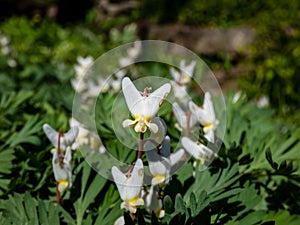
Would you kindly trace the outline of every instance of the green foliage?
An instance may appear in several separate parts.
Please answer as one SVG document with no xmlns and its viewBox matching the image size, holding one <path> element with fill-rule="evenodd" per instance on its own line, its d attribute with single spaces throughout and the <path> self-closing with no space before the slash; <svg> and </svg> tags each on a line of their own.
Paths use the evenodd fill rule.
<svg viewBox="0 0 300 225">
<path fill-rule="evenodd" d="M 8 200 L 0 200 L 0 210 L 2 214 L 0 222 L 4 225 L 7 224 L 32 224 L 36 225 L 41 224 L 60 224 L 59 217 L 59 213 L 60 207 L 56 206 L 48 200 L 42 200 L 33 198 L 27 191 L 25 194 L 14 194 L 14 196 L 10 196 Z"/>
</svg>

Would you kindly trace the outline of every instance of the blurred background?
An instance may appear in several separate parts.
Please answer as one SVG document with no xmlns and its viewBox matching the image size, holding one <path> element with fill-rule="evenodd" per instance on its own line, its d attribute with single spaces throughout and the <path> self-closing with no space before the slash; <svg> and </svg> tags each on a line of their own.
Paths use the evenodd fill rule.
<svg viewBox="0 0 300 225">
<path fill-rule="evenodd" d="M 39 63 L 50 62 L 71 62 L 79 54 L 83 55 L 88 54 L 96 57 L 105 51 L 123 43 L 139 39 L 153 39 L 164 40 L 177 43 L 186 47 L 200 55 L 214 72 L 224 90 L 243 90 L 249 98 L 258 100 L 263 96 L 267 97 L 269 104 L 276 108 L 281 115 L 297 114 L 297 109 L 300 105 L 299 86 L 300 78 L 298 74 L 300 63 L 298 59 L 300 54 L 299 37 L 299 1 L 277 2 L 272 0 L 262 1 L 231 1 L 227 0 L 206 2 L 194 0 L 181 1 L 177 0 L 147 0 L 143 1 L 127 0 L 90 0 L 86 1 L 74 0 L 31 0 L 0 0 L 0 17 L 2 34 L 7 36 L 10 42 L 11 52 L 7 52 L 6 41 L 2 39 L 1 44 L 2 49 L 1 60 L 2 72 L 6 58 L 12 57 L 16 61 L 10 60 L 10 67 L 14 66 L 25 73 L 23 77 L 29 76 L 30 71 L 28 63 L 39 61 Z M 1 82 L 8 82 L 2 76 Z M 7 88 L 15 84 L 5 84 Z"/>
</svg>

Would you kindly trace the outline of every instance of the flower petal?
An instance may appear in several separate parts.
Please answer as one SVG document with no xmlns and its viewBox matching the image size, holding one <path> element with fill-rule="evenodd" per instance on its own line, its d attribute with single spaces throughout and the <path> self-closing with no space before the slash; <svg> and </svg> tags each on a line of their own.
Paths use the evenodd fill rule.
<svg viewBox="0 0 300 225">
<path fill-rule="evenodd" d="M 136 186 L 141 187 L 143 185 L 144 171 L 143 167 L 143 163 L 141 159 L 137 159 L 137 160 L 133 169 L 131 173 L 130 179 L 129 177 L 130 183 L 128 180 L 128 184 L 130 184 L 132 186 Z"/>
<path fill-rule="evenodd" d="M 163 102 L 163 101 L 167 96 L 170 92 L 171 88 L 171 85 L 168 83 L 166 83 L 152 93 L 150 93 L 148 97 L 145 98 L 145 101 L 144 116 L 147 117 L 151 118 L 154 117 L 157 112 L 158 112 L 159 108 Z"/>
<path fill-rule="evenodd" d="M 131 115 L 141 115 L 144 110 L 142 105 L 143 103 L 143 97 L 140 93 L 136 88 L 132 82 L 128 77 L 124 77 L 122 81 L 122 89 L 125 99 L 126 102 L 130 112 L 133 114 Z"/>
<path fill-rule="evenodd" d="M 54 147 L 57 148 L 58 142 L 58 132 L 52 128 L 49 124 L 44 124 L 43 127 L 44 132 Z"/>
<path fill-rule="evenodd" d="M 126 199 L 126 195 L 125 190 L 126 186 L 127 178 L 117 167 L 113 166 L 112 169 L 112 176 L 116 184 L 120 195 L 123 200 L 125 200 Z"/>
<path fill-rule="evenodd" d="M 195 158 L 198 159 L 202 159 L 208 157 L 209 157 L 214 154 L 213 153 L 212 150 L 211 150 L 207 147 L 202 144 L 198 144 L 186 137 L 183 137 L 181 140 L 181 142 L 185 150 L 191 155 Z"/>
<path fill-rule="evenodd" d="M 181 127 L 185 129 L 186 129 L 187 125 L 187 117 L 185 113 L 181 108 L 177 102 L 174 102 L 172 106 L 174 114 L 180 126 Z"/>
<path fill-rule="evenodd" d="M 151 131 L 152 132 L 154 133 L 158 133 L 158 129 L 159 129 L 157 125 L 154 123 L 149 122 L 147 125 Z"/>
<path fill-rule="evenodd" d="M 185 153 L 183 149 L 180 149 L 170 155 L 170 158 L 171 166 L 173 166 L 183 159 Z"/>
<path fill-rule="evenodd" d="M 77 137 L 79 132 L 79 128 L 76 126 L 75 126 L 71 128 L 68 132 L 64 134 L 64 138 L 66 146 L 71 146 L 75 141 Z"/>
<path fill-rule="evenodd" d="M 123 121 L 122 126 L 125 128 L 133 125 L 138 121 L 128 119 L 127 119 Z"/>
</svg>

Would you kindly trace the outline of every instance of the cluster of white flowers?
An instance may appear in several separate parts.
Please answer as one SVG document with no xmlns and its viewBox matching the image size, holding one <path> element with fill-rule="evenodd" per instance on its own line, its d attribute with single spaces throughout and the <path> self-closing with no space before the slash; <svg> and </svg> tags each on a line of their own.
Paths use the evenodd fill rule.
<svg viewBox="0 0 300 225">
<path fill-rule="evenodd" d="M 14 55 L 12 51 L 11 50 L 10 45 L 9 47 L 10 42 L 9 38 L 0 31 L 0 42 L 1 54 L 7 57 L 7 62 L 8 66 L 12 67 L 16 67 L 17 65 L 16 59 L 15 61 L 13 54 Z"/>
<path fill-rule="evenodd" d="M 127 66 L 129 66 L 134 63 L 135 60 L 138 56 L 141 50 L 141 42 L 137 41 L 138 42 L 134 42 L 133 46 L 127 50 L 127 54 L 119 59 L 119 65 L 120 69 L 114 72 L 113 76 L 106 79 L 101 74 L 96 77 L 90 76 L 92 67 L 94 63 L 93 57 L 89 56 L 85 58 L 81 56 L 77 57 L 77 63 L 74 67 L 75 73 L 75 77 L 71 81 L 71 83 L 76 92 L 81 94 L 84 101 L 91 98 L 93 99 L 97 97 L 99 93 L 105 93 L 111 90 L 115 93 L 119 92 L 121 88 L 121 82 L 124 76 L 127 74 L 128 70 Z"/>
<path fill-rule="evenodd" d="M 125 119 L 122 124 L 124 128 L 133 127 L 135 131 L 140 134 L 140 141 L 136 160 L 128 171 L 122 171 L 114 165 L 111 169 L 111 175 L 115 182 L 122 200 L 121 209 L 127 209 L 133 216 L 139 206 L 143 206 L 149 213 L 154 212 L 160 219 L 165 214 L 160 194 L 162 189 L 169 181 L 172 174 L 191 156 L 203 164 L 211 160 L 217 154 L 204 143 L 200 143 L 192 131 L 202 129 L 204 136 L 208 143 L 215 143 L 215 131 L 219 123 L 215 116 L 214 108 L 210 93 L 206 92 L 204 96 L 204 100 L 202 105 L 198 106 L 188 97 L 186 93 L 188 85 L 191 82 L 194 71 L 195 65 L 194 61 L 187 66 L 183 60 L 180 64 L 181 72 L 174 69 L 169 70 L 174 80 L 169 83 L 164 84 L 155 90 L 148 86 L 143 90 L 138 90 L 133 83 L 128 77 L 124 77 L 128 71 L 125 69 L 119 70 L 115 75 L 120 83 L 126 103 L 132 118 Z M 95 134 L 88 130 L 85 126 L 75 119 L 71 117 L 70 122 L 71 129 L 68 133 L 64 134 L 57 132 L 47 124 L 43 127 L 46 134 L 56 149 L 53 153 L 53 169 L 55 178 L 60 192 L 71 186 L 71 149 L 77 149 L 84 145 L 88 145 L 94 149 L 99 149 L 100 154 L 106 151 L 104 146 L 100 143 Z M 158 111 L 166 98 L 171 91 L 172 87 L 176 101 L 172 105 L 172 109 L 177 121 L 175 127 L 184 134 L 180 141 L 181 147 L 171 153 L 171 139 L 167 134 L 166 129 L 158 115 Z M 84 58 L 80 57 L 78 60 L 79 65 L 75 66 L 76 77 L 72 82 L 77 91 L 89 93 L 90 97 L 94 97 L 101 87 L 90 83 L 83 83 L 83 87 L 79 87 L 86 75 L 93 63 L 92 57 Z M 143 150 L 145 152 L 149 167 L 149 174 L 144 174 L 144 165 L 142 159 Z M 128 55 L 132 58 L 137 57 L 140 47 L 135 47 L 128 50 Z M 119 62 L 125 67 L 134 62 L 127 59 L 123 59 Z M 120 217 L 114 224 L 124 224 L 124 218 Z M 144 186 L 146 179 L 151 183 L 150 187 Z M 147 140 L 144 140 L 144 133 L 149 132 Z M 107 88 L 112 86 L 112 82 L 107 84 Z"/>
<path fill-rule="evenodd" d="M 149 130 L 151 134 L 145 143 L 141 140 L 142 145 L 145 150 L 150 172 L 152 177 L 150 188 L 146 189 L 143 185 L 143 181 L 145 178 L 141 157 L 138 153 L 138 158 L 134 165 L 133 169 L 125 173 L 121 172 L 117 167 L 112 167 L 112 176 L 118 188 L 121 197 L 123 201 L 120 207 L 129 210 L 130 213 L 136 213 L 137 207 L 143 205 L 148 212 L 155 212 L 158 217 L 164 217 L 164 212 L 162 202 L 160 195 L 160 190 L 169 180 L 171 175 L 180 163 L 184 163 L 188 155 L 192 156 L 203 164 L 216 155 L 213 151 L 204 144 L 200 142 L 190 135 L 191 130 L 202 128 L 205 138 L 210 142 L 215 142 L 215 131 L 219 122 L 216 118 L 210 93 L 205 93 L 203 105 L 199 107 L 191 100 L 188 101 L 188 110 L 184 111 L 177 102 L 173 102 L 173 111 L 178 122 L 176 126 L 180 131 L 185 131 L 185 135 L 180 140 L 182 147 L 171 154 L 170 139 L 167 135 L 163 138 L 157 136 L 158 133 L 162 135 L 167 132 L 160 130 L 166 129 L 157 122 L 157 113 L 164 100 L 171 91 L 171 85 L 168 83 L 151 92 L 151 88 L 146 87 L 144 91 L 137 90 L 135 86 L 129 78 L 125 77 L 122 81 L 122 90 L 129 110 L 133 119 L 125 119 L 123 122 L 123 127 L 134 127 L 134 130 L 142 135 Z M 180 77 L 175 70 L 171 70 L 176 83 L 186 84 L 190 82 L 191 76 L 195 63 L 193 63 L 188 66 L 190 72 L 188 77 Z M 120 217 L 114 224 L 124 224 L 124 218 Z M 183 68 L 186 65 L 182 63 Z M 161 142 L 156 140 L 164 140 Z"/>
<path fill-rule="evenodd" d="M 172 75 L 173 79 L 171 82 L 173 90 L 174 95 L 177 100 L 181 102 L 186 102 L 188 97 L 187 94 L 187 88 L 191 81 L 193 76 L 196 63 L 197 62 L 193 61 L 188 65 L 187 66 L 185 62 L 183 59 L 180 63 L 180 70 L 177 70 L 173 68 L 170 69 L 171 77 Z"/>
</svg>

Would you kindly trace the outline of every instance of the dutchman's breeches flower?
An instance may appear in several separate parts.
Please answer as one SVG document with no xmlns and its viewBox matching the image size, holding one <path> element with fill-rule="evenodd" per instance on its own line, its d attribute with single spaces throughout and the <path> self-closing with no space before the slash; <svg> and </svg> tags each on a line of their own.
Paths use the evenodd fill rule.
<svg viewBox="0 0 300 225">
<path fill-rule="evenodd" d="M 144 201 L 141 197 L 141 189 L 143 185 L 144 172 L 142 160 L 139 158 L 136 162 L 134 167 L 129 177 L 128 177 L 120 171 L 117 167 L 113 166 L 112 169 L 112 175 L 115 182 L 117 186 L 120 196 L 123 201 L 121 204 L 121 209 L 125 209 L 130 211 L 132 213 L 136 213 L 137 209 L 137 206 L 144 205 Z"/>
<path fill-rule="evenodd" d="M 145 149 L 151 149 L 153 150 L 146 151 L 146 153 L 150 171 L 153 176 L 151 183 L 153 185 L 161 185 L 168 182 L 170 175 L 170 174 L 172 167 L 180 161 L 184 155 L 184 151 L 183 150 L 179 150 L 174 153 L 170 154 L 170 138 L 167 136 L 163 142 L 161 147 L 158 153 L 158 151 L 155 147 L 151 141 L 146 142 L 145 145 Z"/>
<path fill-rule="evenodd" d="M 206 92 L 204 97 L 204 101 L 203 106 L 198 106 L 194 103 L 191 101 L 190 100 L 189 107 L 191 111 L 196 117 L 199 123 L 203 126 L 203 130 L 205 134 L 206 134 L 212 131 L 215 131 L 219 123 L 220 122 L 216 119 L 214 109 L 213 104 L 211 100 L 211 96 L 209 92 Z M 208 136 L 213 139 L 208 141 L 214 142 L 214 137 L 210 134 Z"/>
<path fill-rule="evenodd" d="M 148 94 L 149 89 L 144 89 L 148 91 L 146 91 L 142 94 L 138 91 L 132 82 L 127 76 L 122 81 L 122 88 L 125 99 L 128 107 L 132 115 L 133 120 L 127 119 L 123 121 L 123 127 L 134 126 L 135 131 L 143 133 L 147 131 L 147 127 L 154 133 L 158 132 L 158 128 L 156 124 L 151 122 L 151 120 L 157 113 L 163 101 L 167 96 L 171 89 L 171 85 L 167 83 L 162 86 L 153 92 Z"/>
<path fill-rule="evenodd" d="M 56 149 L 53 153 L 53 156 L 52 163 L 55 180 L 56 180 L 58 184 L 58 188 L 59 192 L 61 192 L 71 187 L 72 183 L 72 174 L 71 161 L 72 157 L 71 152 L 71 148 L 68 146 L 64 157 L 62 163 L 58 154 L 58 152 Z"/>
<path fill-rule="evenodd" d="M 206 159 L 210 158 L 214 156 L 214 152 L 210 149 L 201 143 L 192 141 L 190 138 L 184 137 L 181 139 L 181 143 L 184 149 L 191 155 L 196 159 L 200 160 L 203 165 L 206 160 Z"/>
<path fill-rule="evenodd" d="M 159 188 L 156 184 L 155 186 L 152 185 L 149 190 L 149 192 L 145 192 L 144 191 L 143 196 L 145 203 L 145 209 L 150 213 L 153 211 L 156 215 L 156 216 L 160 218 L 164 217 L 165 213 L 166 212 L 162 209 L 163 205 L 162 200 L 159 195 Z"/>
</svg>

